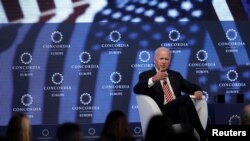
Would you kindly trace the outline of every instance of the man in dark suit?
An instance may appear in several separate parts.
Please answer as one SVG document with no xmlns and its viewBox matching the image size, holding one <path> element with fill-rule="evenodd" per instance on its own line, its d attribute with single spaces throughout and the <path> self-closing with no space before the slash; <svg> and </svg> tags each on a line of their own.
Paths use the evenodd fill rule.
<svg viewBox="0 0 250 141">
<path fill-rule="evenodd" d="M 147 95 L 154 99 L 157 104 L 160 108 L 164 115 L 165 115 L 170 119 L 172 123 L 181 123 L 182 127 L 185 129 L 195 128 L 199 135 L 201 140 L 205 140 L 206 136 L 205 132 L 200 122 L 197 112 L 193 103 L 191 99 L 188 95 L 181 95 L 181 91 L 187 94 L 194 95 L 196 100 L 201 100 L 203 95 L 202 90 L 200 87 L 184 79 L 180 73 L 172 70 L 168 70 L 171 60 L 171 52 L 168 48 L 160 47 L 155 50 L 154 58 L 154 62 L 155 66 L 153 69 L 143 72 L 139 75 L 139 79 L 138 83 L 134 87 L 134 93 Z"/>
</svg>

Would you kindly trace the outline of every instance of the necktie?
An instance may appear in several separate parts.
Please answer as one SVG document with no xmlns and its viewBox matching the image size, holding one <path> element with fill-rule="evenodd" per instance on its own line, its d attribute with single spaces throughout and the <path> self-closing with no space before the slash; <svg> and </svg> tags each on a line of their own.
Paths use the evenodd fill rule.
<svg viewBox="0 0 250 141">
<path fill-rule="evenodd" d="M 170 89 L 168 85 L 166 80 L 164 80 L 163 83 L 163 89 L 167 103 L 173 100 L 174 99 Z"/>
</svg>

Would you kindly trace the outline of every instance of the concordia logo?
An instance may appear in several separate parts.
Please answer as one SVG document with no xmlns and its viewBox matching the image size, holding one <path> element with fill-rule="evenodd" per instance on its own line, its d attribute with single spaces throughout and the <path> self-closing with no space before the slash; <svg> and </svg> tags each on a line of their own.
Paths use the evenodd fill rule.
<svg viewBox="0 0 250 141">
<path fill-rule="evenodd" d="M 110 81 L 115 84 L 117 84 L 121 82 L 122 76 L 119 72 L 114 72 L 112 73 L 111 73 L 110 77 Z"/>
<path fill-rule="evenodd" d="M 83 51 L 85 52 L 82 52 L 79 56 L 79 60 L 83 63 L 85 64 L 90 62 L 91 58 L 91 56 L 89 52 Z M 86 58 L 88 59 L 83 59 Z"/>
<path fill-rule="evenodd" d="M 55 73 L 51 76 L 53 77 L 51 78 L 53 83 L 56 85 L 58 85 L 62 84 L 63 80 L 63 75 L 60 73 Z"/>
<path fill-rule="evenodd" d="M 84 105 L 86 105 L 90 104 L 90 103 L 92 100 L 92 98 L 90 94 L 88 93 L 85 93 L 81 94 L 80 98 L 80 102 Z"/>
<path fill-rule="evenodd" d="M 169 34 L 169 39 L 174 42 L 178 41 L 180 38 L 180 32 L 178 30 L 174 29 L 170 31 Z"/>
<path fill-rule="evenodd" d="M 208 57 L 208 53 L 204 50 L 199 50 L 196 54 L 196 59 L 197 57 L 198 61 L 202 61 L 200 62 L 206 61 Z M 204 58 L 201 58 L 202 57 Z"/>
<path fill-rule="evenodd" d="M 231 41 L 235 40 L 237 37 L 237 31 L 231 28 L 227 30 L 226 33 L 226 38 Z"/>
<path fill-rule="evenodd" d="M 30 53 L 26 52 L 25 52 L 21 54 L 20 59 L 23 64 L 27 64 L 26 65 L 31 63 L 32 61 L 32 55 Z"/>
<path fill-rule="evenodd" d="M 33 98 L 30 94 L 26 94 L 22 96 L 21 99 L 21 103 L 25 106 L 30 106 L 33 102 Z"/>
<path fill-rule="evenodd" d="M 51 38 L 52 42 L 56 43 L 60 43 L 63 39 L 63 37 L 62 33 L 58 31 L 54 31 L 51 35 Z"/>
<path fill-rule="evenodd" d="M 119 31 L 115 30 L 114 29 L 111 33 L 110 31 L 109 38 L 112 42 L 117 42 L 121 39 L 121 35 Z M 116 40 L 115 38 L 116 36 Z"/>
<path fill-rule="evenodd" d="M 144 50 L 145 51 L 141 51 L 139 54 L 139 59 L 140 61 L 145 63 L 149 61 L 151 57 L 150 58 L 150 53 L 149 52 Z M 145 56 L 147 57 L 142 57 Z M 144 58 L 144 59 L 143 60 L 143 58 Z"/>
</svg>

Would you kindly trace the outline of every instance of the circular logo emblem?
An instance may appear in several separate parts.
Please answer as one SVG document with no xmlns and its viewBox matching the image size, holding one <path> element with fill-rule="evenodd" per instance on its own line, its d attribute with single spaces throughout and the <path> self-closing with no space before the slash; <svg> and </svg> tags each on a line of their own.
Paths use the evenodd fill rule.
<svg viewBox="0 0 250 141">
<path fill-rule="evenodd" d="M 51 38 L 52 42 L 56 43 L 60 43 L 63 39 L 63 37 L 62 33 L 58 31 L 54 31 L 51 35 Z"/>
<path fill-rule="evenodd" d="M 54 73 L 52 76 L 52 82 L 57 85 L 60 85 L 63 81 L 63 75 L 59 73 Z"/>
<path fill-rule="evenodd" d="M 122 77 L 120 73 L 118 72 L 113 72 L 112 74 L 111 72 L 110 78 L 111 82 L 115 84 L 119 83 L 121 81 Z"/>
<path fill-rule="evenodd" d="M 227 79 L 232 82 L 237 80 L 238 78 L 238 73 L 234 70 L 229 70 L 227 73 Z"/>
<path fill-rule="evenodd" d="M 179 31 L 174 29 L 175 30 L 171 30 L 169 33 L 169 38 L 171 41 L 175 41 L 174 42 L 179 40 L 180 38 L 180 32 Z"/>
<path fill-rule="evenodd" d="M 141 51 L 139 54 L 139 59 L 141 62 L 145 62 L 144 63 L 149 61 L 150 59 L 150 53 L 147 51 Z"/>
<path fill-rule="evenodd" d="M 91 102 L 92 98 L 90 94 L 88 93 L 85 93 L 81 94 L 80 98 L 80 102 L 84 105 L 87 105 Z"/>
<path fill-rule="evenodd" d="M 140 134 L 141 132 L 141 128 L 139 127 L 135 127 L 134 130 L 135 135 L 136 134 Z"/>
<path fill-rule="evenodd" d="M 121 38 L 121 33 L 120 35 L 119 31 L 113 30 L 115 31 L 110 32 L 109 37 L 112 42 L 118 42 Z"/>
<path fill-rule="evenodd" d="M 26 94 L 22 96 L 21 99 L 21 103 L 25 106 L 30 106 L 33 102 L 33 98 L 30 94 Z"/>
<path fill-rule="evenodd" d="M 231 41 L 235 40 L 237 37 L 237 31 L 233 29 L 228 29 L 226 32 L 226 38 Z"/>
<path fill-rule="evenodd" d="M 30 53 L 26 52 L 24 53 L 22 53 L 20 57 L 21 62 L 24 64 L 30 64 L 32 60 L 32 55 Z"/>
<path fill-rule="evenodd" d="M 94 135 L 96 132 L 94 128 L 89 128 L 88 132 L 90 135 Z"/>
<path fill-rule="evenodd" d="M 229 119 L 229 125 L 233 125 L 234 123 L 237 124 L 235 125 L 240 124 L 240 116 L 236 115 L 232 115 Z M 235 121 L 235 120 L 236 120 L 237 121 Z"/>
<path fill-rule="evenodd" d="M 200 61 L 202 62 L 207 60 L 208 56 L 208 53 L 204 50 L 199 50 L 196 54 L 196 58 Z"/>
<path fill-rule="evenodd" d="M 89 52 L 82 52 L 79 56 L 80 61 L 85 64 L 90 62 L 91 58 L 91 56 Z"/>
<path fill-rule="evenodd" d="M 49 134 L 49 130 L 47 129 L 43 129 L 42 132 L 43 137 L 44 136 L 48 136 Z"/>
</svg>

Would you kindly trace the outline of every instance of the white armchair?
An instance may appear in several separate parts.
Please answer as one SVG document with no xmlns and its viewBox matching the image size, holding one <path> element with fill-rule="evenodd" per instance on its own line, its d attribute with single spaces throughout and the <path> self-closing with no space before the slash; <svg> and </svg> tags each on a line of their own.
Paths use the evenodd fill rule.
<svg viewBox="0 0 250 141">
<path fill-rule="evenodd" d="M 151 97 L 144 95 L 136 95 L 137 102 L 138 106 L 139 115 L 141 123 L 142 131 L 144 138 L 147 128 L 148 124 L 151 118 L 156 115 L 162 115 L 162 113 L 160 109 L 156 103 Z M 205 98 L 205 96 L 203 96 L 202 100 L 195 100 L 193 95 L 190 95 L 191 98 L 194 103 L 202 125 L 204 129 L 206 129 L 208 117 L 208 111 L 207 104 Z M 176 128 L 180 128 L 180 127 L 178 123 L 177 125 L 173 125 L 176 130 L 181 130 Z"/>
</svg>

